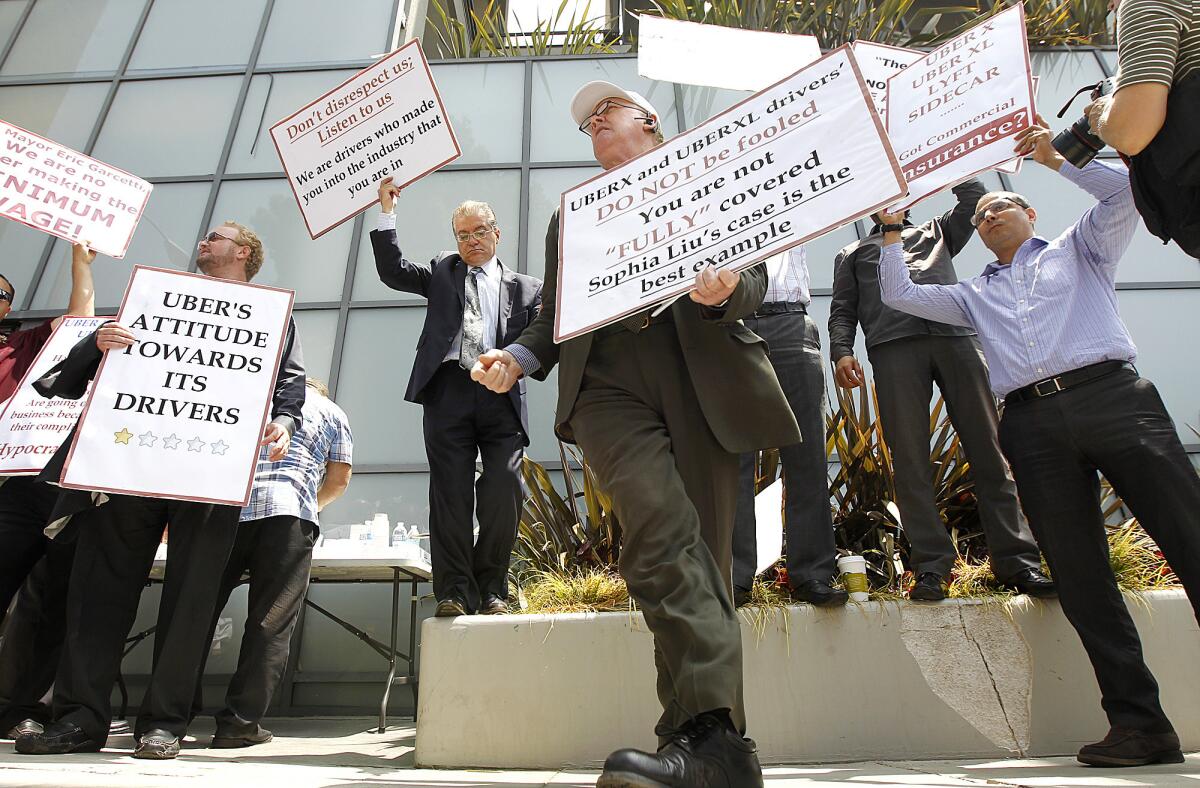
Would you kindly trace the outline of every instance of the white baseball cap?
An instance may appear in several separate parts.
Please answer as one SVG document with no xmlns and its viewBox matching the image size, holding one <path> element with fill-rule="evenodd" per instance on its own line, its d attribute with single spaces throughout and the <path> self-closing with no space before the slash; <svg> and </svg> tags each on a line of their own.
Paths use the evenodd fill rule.
<svg viewBox="0 0 1200 788">
<path fill-rule="evenodd" d="M 650 102 L 638 93 L 625 90 L 615 84 L 604 81 L 592 81 L 582 86 L 573 97 L 570 104 L 570 112 L 577 126 L 583 124 L 602 100 L 609 98 L 622 99 L 638 107 L 661 123 L 661 117 Z"/>
</svg>

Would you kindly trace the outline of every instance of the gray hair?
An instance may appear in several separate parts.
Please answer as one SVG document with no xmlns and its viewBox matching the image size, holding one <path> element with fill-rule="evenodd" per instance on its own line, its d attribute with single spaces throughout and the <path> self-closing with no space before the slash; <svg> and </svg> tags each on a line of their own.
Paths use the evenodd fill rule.
<svg viewBox="0 0 1200 788">
<path fill-rule="evenodd" d="M 453 210 L 451 218 L 453 231 L 455 220 L 468 216 L 479 216 L 487 221 L 492 228 L 498 228 L 496 216 L 493 210 L 489 204 L 482 201 L 468 200 L 463 202 Z"/>
</svg>

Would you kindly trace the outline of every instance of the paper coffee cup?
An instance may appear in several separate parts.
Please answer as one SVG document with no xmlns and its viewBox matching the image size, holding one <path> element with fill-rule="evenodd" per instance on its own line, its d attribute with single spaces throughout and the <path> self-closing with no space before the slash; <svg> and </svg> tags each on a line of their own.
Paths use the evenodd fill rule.
<svg viewBox="0 0 1200 788">
<path fill-rule="evenodd" d="M 844 586 L 849 593 L 850 599 L 856 602 L 865 602 L 869 599 L 866 571 L 866 562 L 864 557 L 856 555 L 847 555 L 837 558 L 837 568 L 842 577 Z"/>
</svg>

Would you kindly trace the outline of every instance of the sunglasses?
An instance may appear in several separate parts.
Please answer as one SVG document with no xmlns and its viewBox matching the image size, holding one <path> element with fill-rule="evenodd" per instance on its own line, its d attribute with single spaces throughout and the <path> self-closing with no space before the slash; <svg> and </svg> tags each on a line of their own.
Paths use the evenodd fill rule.
<svg viewBox="0 0 1200 788">
<path fill-rule="evenodd" d="M 13 293 L 2 289 L 0 289 L 0 301 L 5 301 L 11 304 L 14 296 Z"/>
<path fill-rule="evenodd" d="M 200 243 L 205 242 L 212 244 L 220 240 L 228 240 L 237 245 L 245 245 L 243 244 L 239 244 L 236 238 L 232 238 L 221 234 L 215 231 L 211 231 L 208 235 L 201 239 Z"/>
</svg>

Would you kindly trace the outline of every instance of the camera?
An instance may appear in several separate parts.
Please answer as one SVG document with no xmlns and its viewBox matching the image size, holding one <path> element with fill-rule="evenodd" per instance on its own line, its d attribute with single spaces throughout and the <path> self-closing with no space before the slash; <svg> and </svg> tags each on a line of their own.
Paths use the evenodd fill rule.
<svg viewBox="0 0 1200 788">
<path fill-rule="evenodd" d="M 1088 117 L 1085 115 L 1070 126 L 1057 134 L 1051 143 L 1056 151 L 1077 168 L 1081 168 L 1094 159 L 1098 152 L 1105 147 L 1105 143 L 1097 136 L 1092 133 Z M 1092 86 L 1084 86 L 1072 96 L 1056 116 L 1062 118 L 1076 98 L 1084 92 L 1090 90 L 1091 100 L 1110 94 L 1115 90 L 1112 78 L 1107 78 Z"/>
</svg>

